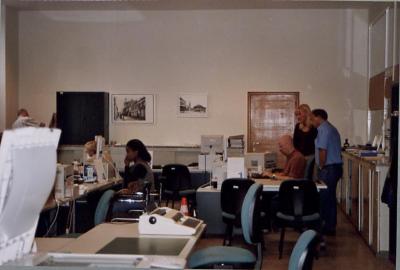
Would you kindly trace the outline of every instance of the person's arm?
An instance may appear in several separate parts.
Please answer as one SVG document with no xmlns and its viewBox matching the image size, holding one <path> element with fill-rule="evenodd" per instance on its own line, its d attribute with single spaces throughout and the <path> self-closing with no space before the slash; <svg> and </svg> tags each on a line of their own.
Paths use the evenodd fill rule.
<svg viewBox="0 0 400 270">
<path fill-rule="evenodd" d="M 316 140 L 315 147 L 317 151 L 316 150 L 316 155 L 318 155 L 319 164 L 318 165 L 320 169 L 324 167 L 326 164 L 327 160 L 327 156 L 328 142 L 329 140 L 327 131 L 323 129 L 319 130 L 318 131 L 318 136 Z"/>
<path fill-rule="evenodd" d="M 129 187 L 133 182 L 137 182 L 145 177 L 146 173 L 146 170 L 144 166 L 140 164 L 138 164 L 133 166 L 127 167 L 125 169 L 125 173 L 124 180 L 125 188 L 129 188 Z"/>
<path fill-rule="evenodd" d="M 319 152 L 318 150 L 319 158 L 319 167 L 322 168 L 325 166 L 327 157 L 327 150 L 322 148 L 318 148 Z"/>
</svg>

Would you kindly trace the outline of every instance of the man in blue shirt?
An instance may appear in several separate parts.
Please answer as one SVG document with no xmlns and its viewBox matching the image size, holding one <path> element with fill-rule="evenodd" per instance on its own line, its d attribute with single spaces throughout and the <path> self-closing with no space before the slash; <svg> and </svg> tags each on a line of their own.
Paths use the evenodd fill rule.
<svg viewBox="0 0 400 270">
<path fill-rule="evenodd" d="M 318 167 L 318 179 L 324 181 L 328 187 L 326 191 L 321 192 L 321 214 L 322 218 L 325 222 L 323 230 L 324 233 L 330 235 L 334 235 L 336 227 L 337 217 L 336 187 L 339 180 L 342 176 L 343 171 L 341 153 L 341 142 L 340 135 L 336 128 L 328 121 L 328 115 L 326 111 L 322 109 L 316 109 L 312 111 L 311 120 L 313 124 L 318 130 L 318 134 L 315 143 L 315 162 Z"/>
</svg>

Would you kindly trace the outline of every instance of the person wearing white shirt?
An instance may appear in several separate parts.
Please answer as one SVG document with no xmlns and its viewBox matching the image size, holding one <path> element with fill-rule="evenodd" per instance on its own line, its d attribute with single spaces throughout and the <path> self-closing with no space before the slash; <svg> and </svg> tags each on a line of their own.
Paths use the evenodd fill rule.
<svg viewBox="0 0 400 270">
<path fill-rule="evenodd" d="M 28 111 L 25 109 L 19 109 L 17 114 L 17 118 L 15 122 L 13 123 L 12 128 L 14 129 L 26 127 L 44 127 L 45 125 L 46 124 L 36 122 L 33 118 L 30 117 Z"/>
</svg>

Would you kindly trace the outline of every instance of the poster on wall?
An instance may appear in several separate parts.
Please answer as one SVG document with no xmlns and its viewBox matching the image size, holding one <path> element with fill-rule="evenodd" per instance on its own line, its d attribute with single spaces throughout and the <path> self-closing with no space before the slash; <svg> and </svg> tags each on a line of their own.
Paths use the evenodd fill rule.
<svg viewBox="0 0 400 270">
<path fill-rule="evenodd" d="M 117 94 L 112 96 L 112 117 L 114 123 L 141 123 L 148 124 L 154 123 L 154 114 L 155 108 L 154 95 L 144 94 Z"/>
<path fill-rule="evenodd" d="M 178 116 L 181 117 L 207 117 L 208 115 L 208 105 L 207 101 L 208 97 L 206 93 L 181 93 L 178 97 Z"/>
</svg>

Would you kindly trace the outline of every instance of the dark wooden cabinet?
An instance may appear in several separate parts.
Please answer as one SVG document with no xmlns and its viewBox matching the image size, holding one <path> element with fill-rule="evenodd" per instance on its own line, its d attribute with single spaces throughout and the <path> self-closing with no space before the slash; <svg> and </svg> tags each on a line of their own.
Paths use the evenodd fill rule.
<svg viewBox="0 0 400 270">
<path fill-rule="evenodd" d="M 101 135 L 105 138 L 107 144 L 109 137 L 109 94 L 104 92 L 57 92 L 57 125 L 62 131 L 60 142 L 60 144 L 70 145 L 83 144 L 90 140 L 93 140 L 96 135 Z"/>
</svg>

